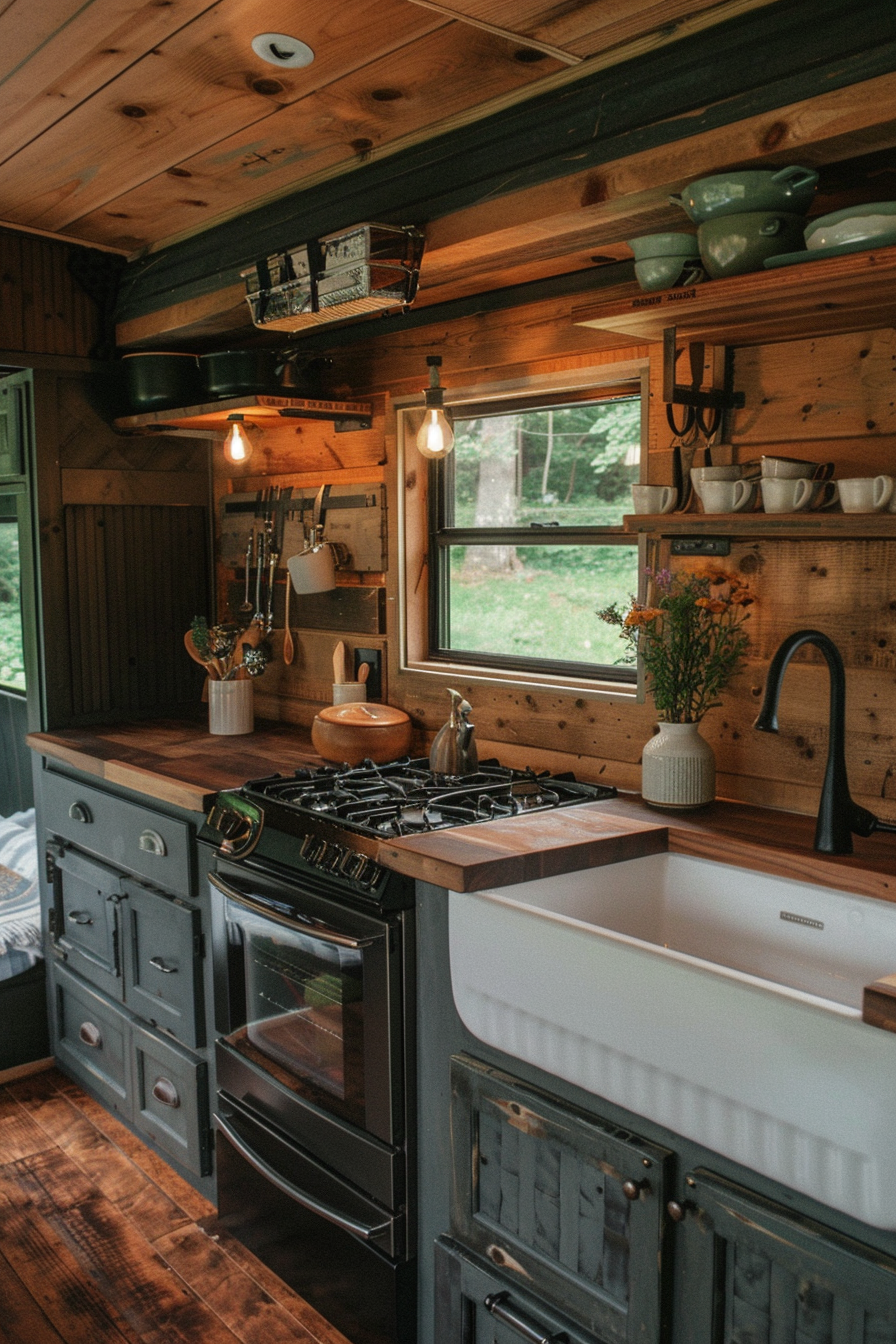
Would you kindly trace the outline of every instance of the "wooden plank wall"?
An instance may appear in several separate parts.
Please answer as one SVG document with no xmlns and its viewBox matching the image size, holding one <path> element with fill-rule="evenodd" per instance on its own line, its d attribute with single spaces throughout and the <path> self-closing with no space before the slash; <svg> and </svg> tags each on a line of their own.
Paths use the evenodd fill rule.
<svg viewBox="0 0 896 1344">
<path fill-rule="evenodd" d="M 718 752 L 719 795 L 809 813 L 815 811 L 826 754 L 828 700 L 826 667 L 811 650 L 799 656 L 785 677 L 778 738 L 752 731 L 770 656 L 786 633 L 812 625 L 831 635 L 844 653 L 848 681 L 848 765 L 854 796 L 878 814 L 896 820 L 896 541 L 736 541 L 729 564 L 749 576 L 758 597 L 751 624 L 754 643 L 749 666 L 705 720 L 705 733 Z M 896 469 L 896 407 L 892 388 L 896 335 L 890 330 L 746 349 L 735 352 L 736 385 L 746 396 L 746 408 L 735 415 L 727 454 L 742 462 L 769 451 L 834 461 L 840 476 Z M 508 683 L 466 680 L 453 674 L 400 671 L 397 640 L 398 558 L 394 519 L 390 519 L 385 644 L 388 654 L 388 700 L 411 713 L 423 747 L 445 717 L 446 685 L 457 685 L 472 701 L 479 747 L 515 765 L 537 763 L 637 790 L 641 749 L 654 727 L 652 707 L 620 694 L 598 697 L 525 690 Z M 425 354 L 434 349 L 443 355 L 443 383 L 452 387 L 651 355 L 651 392 L 648 472 L 650 480 L 670 480 L 670 440 L 661 399 L 659 347 L 609 350 L 606 335 L 573 327 L 569 315 L 578 299 L 571 297 L 367 340 L 337 352 L 333 378 L 359 395 L 418 392 L 425 381 Z M 275 662 L 256 687 L 261 712 L 306 724 L 326 694 L 329 654 L 336 636 L 305 630 L 294 606 L 300 652 L 292 669 Z M 394 415 L 383 401 L 362 451 L 384 472 L 391 501 L 400 488 L 409 497 L 409 573 L 420 575 L 425 529 L 421 484 L 412 471 L 399 483 L 396 472 Z M 330 429 L 304 429 L 301 443 L 315 446 L 315 470 L 307 476 L 285 474 L 286 460 L 271 461 L 273 481 L 340 482 L 353 476 L 324 468 L 321 454 L 332 440 Z M 262 474 L 234 483 L 236 489 L 259 488 L 267 478 Z M 225 472 L 218 470 L 218 489 L 230 488 Z"/>
<path fill-rule="evenodd" d="M 71 246 L 33 235 L 0 230 L 0 349 L 42 355 L 88 356 L 100 334 L 100 322 L 97 307 L 66 269 Z"/>
</svg>

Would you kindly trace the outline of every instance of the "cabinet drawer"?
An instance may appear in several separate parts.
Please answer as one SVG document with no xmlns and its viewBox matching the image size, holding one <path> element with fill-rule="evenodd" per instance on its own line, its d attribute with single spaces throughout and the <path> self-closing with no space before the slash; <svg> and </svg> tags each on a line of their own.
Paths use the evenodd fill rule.
<svg viewBox="0 0 896 1344">
<path fill-rule="evenodd" d="M 102 1098 L 107 1107 L 127 1115 L 130 1111 L 130 1022 L 126 1015 L 74 977 L 64 967 L 57 965 L 53 968 L 55 1003 L 55 1054 L 60 1063 Z"/>
<path fill-rule="evenodd" d="M 535 1340 L 550 1344 L 601 1344 L 597 1336 L 581 1331 L 564 1316 L 514 1283 L 508 1282 L 448 1237 L 442 1237 L 435 1244 L 435 1283 L 434 1344 L 530 1344 Z"/>
<path fill-rule="evenodd" d="M 64 848 L 60 850 L 50 847 L 48 873 L 52 873 L 53 905 L 52 927 L 55 946 L 70 968 L 78 972 L 110 997 L 120 1000 L 125 996 L 120 955 L 121 890 L 119 873 L 105 865 Z"/>
<path fill-rule="evenodd" d="M 608 1344 L 646 1344 L 659 1338 L 663 1275 L 661 1231 L 670 1152 L 589 1115 L 466 1055 L 451 1060 L 451 1118 L 454 1162 L 451 1231 L 465 1246 Z"/>
<path fill-rule="evenodd" d="M 162 814 L 144 806 L 111 795 L 67 777 L 45 770 L 42 775 L 41 792 L 45 825 L 49 831 L 108 861 L 180 896 L 191 896 L 191 837 L 189 823 Z"/>
<path fill-rule="evenodd" d="M 200 910 L 176 898 L 163 895 L 126 878 L 121 878 L 121 888 L 127 899 L 123 906 L 126 931 L 124 953 L 127 986 L 126 996 L 129 1007 L 152 1025 L 164 1029 L 189 1046 L 202 1046 L 205 1042 L 202 985 L 202 943 Z"/>
<path fill-rule="evenodd" d="M 158 1146 L 198 1175 L 208 1174 L 211 1169 L 207 1065 L 180 1048 L 135 1025 L 133 1031 L 134 1073 L 134 1122 L 156 1141 Z"/>
</svg>

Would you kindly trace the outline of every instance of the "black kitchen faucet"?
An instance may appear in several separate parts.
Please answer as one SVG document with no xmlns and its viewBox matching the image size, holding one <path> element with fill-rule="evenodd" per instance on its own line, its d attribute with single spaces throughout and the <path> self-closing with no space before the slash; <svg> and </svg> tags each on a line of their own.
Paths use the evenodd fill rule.
<svg viewBox="0 0 896 1344">
<path fill-rule="evenodd" d="M 818 814 L 814 845 L 817 851 L 833 854 L 848 854 L 853 852 L 852 834 L 868 836 L 876 830 L 896 832 L 896 825 L 883 821 L 853 801 L 850 794 L 845 758 L 845 674 L 842 656 L 833 641 L 822 632 L 809 629 L 792 633 L 781 643 L 770 664 L 762 708 L 753 725 L 759 731 L 778 733 L 777 707 L 783 677 L 792 655 L 806 643 L 817 646 L 827 662 L 830 682 L 828 754 Z"/>
</svg>

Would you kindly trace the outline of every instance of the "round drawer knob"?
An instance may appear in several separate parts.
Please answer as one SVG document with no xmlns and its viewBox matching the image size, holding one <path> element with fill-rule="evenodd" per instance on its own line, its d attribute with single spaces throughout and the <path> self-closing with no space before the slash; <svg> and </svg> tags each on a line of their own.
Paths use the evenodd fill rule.
<svg viewBox="0 0 896 1344">
<path fill-rule="evenodd" d="M 73 820 L 83 824 L 90 824 L 93 820 L 92 815 L 88 806 L 82 802 L 76 801 L 70 805 L 68 813 L 69 817 Z"/>
<path fill-rule="evenodd" d="M 85 1021 L 80 1025 L 79 1032 L 79 1039 L 86 1045 L 91 1048 L 98 1048 L 102 1046 L 102 1035 L 99 1028 L 91 1022 Z"/>
<path fill-rule="evenodd" d="M 684 1219 L 686 1210 L 684 1206 L 676 1201 L 669 1201 L 667 1204 L 667 1213 L 671 1220 L 677 1223 Z"/>
<path fill-rule="evenodd" d="M 629 1179 L 622 1183 L 622 1192 L 626 1198 L 631 1201 L 636 1201 L 642 1192 L 647 1192 L 650 1188 L 650 1184 L 646 1179 L 639 1182 Z"/>
</svg>

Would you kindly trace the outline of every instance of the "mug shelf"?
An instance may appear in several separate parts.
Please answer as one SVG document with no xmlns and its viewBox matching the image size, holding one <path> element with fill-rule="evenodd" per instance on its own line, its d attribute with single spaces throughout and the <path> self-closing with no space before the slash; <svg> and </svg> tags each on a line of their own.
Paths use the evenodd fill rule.
<svg viewBox="0 0 896 1344">
<path fill-rule="evenodd" d="M 896 513 L 884 512 L 853 514 L 826 511 L 771 514 L 754 511 L 723 514 L 676 512 L 665 514 L 631 514 L 623 517 L 624 530 L 631 533 L 646 532 L 667 537 L 765 537 L 795 540 L 834 539 L 896 539 Z"/>
</svg>

